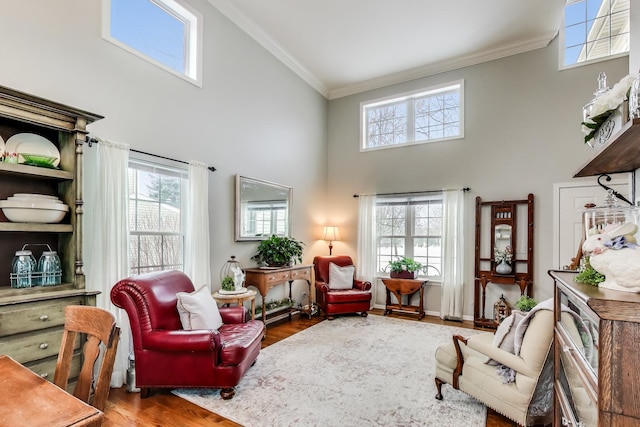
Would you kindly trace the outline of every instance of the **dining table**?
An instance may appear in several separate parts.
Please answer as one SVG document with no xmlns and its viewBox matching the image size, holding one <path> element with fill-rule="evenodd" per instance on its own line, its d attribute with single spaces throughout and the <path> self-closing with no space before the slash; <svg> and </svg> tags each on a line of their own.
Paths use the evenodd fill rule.
<svg viewBox="0 0 640 427">
<path fill-rule="evenodd" d="M 0 427 L 27 426 L 31 427 L 100 426 L 104 418 L 104 413 L 43 378 L 7 355 L 0 355 Z"/>
</svg>

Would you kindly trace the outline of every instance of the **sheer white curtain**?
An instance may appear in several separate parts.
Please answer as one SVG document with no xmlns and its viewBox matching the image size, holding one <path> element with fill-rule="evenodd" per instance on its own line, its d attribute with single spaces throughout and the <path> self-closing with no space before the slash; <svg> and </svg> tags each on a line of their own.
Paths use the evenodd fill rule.
<svg viewBox="0 0 640 427">
<path fill-rule="evenodd" d="M 443 190 L 443 258 L 444 262 L 441 289 L 441 318 L 462 319 L 463 301 L 464 241 L 463 236 L 464 214 L 464 190 Z"/>
<path fill-rule="evenodd" d="M 358 214 L 357 254 L 356 262 L 359 278 L 372 283 L 372 305 L 376 300 L 376 291 L 377 287 L 376 278 L 376 195 L 359 195 Z"/>
<path fill-rule="evenodd" d="M 209 226 L 208 194 L 209 170 L 206 164 L 192 160 L 189 164 L 189 181 L 186 199 L 186 220 L 184 266 L 184 271 L 191 279 L 197 289 L 206 284 L 211 289 L 210 245 Z"/>
<path fill-rule="evenodd" d="M 101 292 L 97 298 L 97 306 L 106 309 L 115 315 L 121 334 L 111 381 L 111 387 L 120 387 L 125 383 L 130 349 L 130 328 L 128 318 L 125 311 L 116 307 L 110 302 L 110 288 L 119 280 L 129 275 L 129 259 L 128 255 L 129 233 L 128 173 L 129 145 L 99 139 L 97 154 L 94 183 L 85 189 L 87 203 L 93 214 L 93 227 L 85 229 L 87 246 L 86 281 L 88 290 L 96 290 Z"/>
</svg>

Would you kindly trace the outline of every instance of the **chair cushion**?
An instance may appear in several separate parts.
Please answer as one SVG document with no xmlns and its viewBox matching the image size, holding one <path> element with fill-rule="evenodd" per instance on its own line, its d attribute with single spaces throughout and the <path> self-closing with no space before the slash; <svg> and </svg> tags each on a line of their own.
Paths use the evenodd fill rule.
<svg viewBox="0 0 640 427">
<path fill-rule="evenodd" d="M 179 313 L 182 326 L 184 330 L 203 329 L 213 329 L 217 330 L 222 326 L 223 322 L 216 303 L 212 296 L 208 287 L 205 285 L 192 293 L 182 292 L 177 293 L 177 309 Z"/>
<path fill-rule="evenodd" d="M 224 343 L 220 352 L 220 364 L 227 366 L 237 365 L 243 362 L 253 350 L 254 345 L 260 346 L 260 342 L 263 338 L 265 329 L 264 324 L 260 321 L 252 320 L 245 323 L 237 324 L 225 324 L 219 329 L 221 340 Z"/>
<path fill-rule="evenodd" d="M 353 303 L 354 302 L 367 302 L 371 300 L 372 296 L 371 291 L 362 291 L 358 289 L 349 289 L 345 290 L 331 290 L 325 294 L 325 300 L 327 304 Z"/>
<path fill-rule="evenodd" d="M 354 272 L 355 268 L 353 265 L 345 266 L 342 267 L 330 262 L 329 267 L 329 289 L 351 289 L 353 285 Z"/>
</svg>

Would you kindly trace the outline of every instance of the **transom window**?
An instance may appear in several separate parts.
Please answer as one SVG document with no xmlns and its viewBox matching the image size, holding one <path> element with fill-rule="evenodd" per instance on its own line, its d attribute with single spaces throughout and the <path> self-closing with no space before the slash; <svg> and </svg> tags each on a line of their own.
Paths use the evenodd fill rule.
<svg viewBox="0 0 640 427">
<path fill-rule="evenodd" d="M 389 98 L 361 103 L 361 151 L 452 139 L 458 139 L 464 137 L 463 108 L 463 80 L 442 86 L 429 88 Z"/>
<path fill-rule="evenodd" d="M 403 256 L 411 258 L 423 265 L 423 269 L 419 272 L 419 276 L 425 276 L 435 279 L 439 279 L 442 271 L 442 228 L 443 200 L 442 193 L 407 197 L 379 198 L 376 204 L 377 232 L 377 273 L 388 273 L 388 263 Z"/>
<path fill-rule="evenodd" d="M 573 65 L 607 58 L 615 55 L 627 53 L 629 49 L 630 19 L 630 0 L 568 0 L 565 9 L 565 20 L 563 28 L 563 36 L 564 44 L 562 65 L 566 67 Z"/>
<path fill-rule="evenodd" d="M 130 230 L 129 251 L 131 274 L 139 274 L 153 271 L 174 269 L 183 270 L 184 237 L 185 231 L 183 216 L 183 194 L 185 194 L 188 175 L 187 170 L 161 165 L 139 160 L 130 159 L 128 173 L 130 213 Z"/>
<path fill-rule="evenodd" d="M 202 18 L 200 14 L 175 0 L 103 0 L 103 37 L 113 43 L 174 74 L 201 85 L 199 65 L 201 61 L 202 25 Z"/>
</svg>

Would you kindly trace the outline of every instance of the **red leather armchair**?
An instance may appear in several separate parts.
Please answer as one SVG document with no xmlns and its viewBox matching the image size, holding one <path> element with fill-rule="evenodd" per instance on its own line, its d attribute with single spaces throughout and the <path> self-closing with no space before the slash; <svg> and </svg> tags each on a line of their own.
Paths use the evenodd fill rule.
<svg viewBox="0 0 640 427">
<path fill-rule="evenodd" d="M 354 278 L 352 289 L 329 289 L 329 264 L 333 263 L 341 267 L 352 265 L 354 264 L 350 256 L 318 256 L 314 258 L 315 282 L 317 304 L 324 313 L 328 320 L 333 320 L 335 314 L 343 314 L 360 312 L 361 316 L 366 317 L 370 308 L 372 296 L 371 289 L 371 283 L 362 281 Z"/>
<path fill-rule="evenodd" d="M 220 388 L 222 399 L 231 399 L 235 393 L 235 387 L 258 356 L 266 326 L 260 321 L 248 320 L 248 311 L 243 306 L 219 308 L 224 325 L 218 330 L 183 330 L 177 308 L 177 292 L 194 292 L 192 281 L 183 273 L 178 271 L 162 271 L 127 278 L 120 281 L 111 289 L 111 299 L 114 304 L 127 312 L 131 327 L 135 357 L 136 384 L 141 390 L 143 398 L 149 396 L 151 388 L 199 387 Z"/>
</svg>

